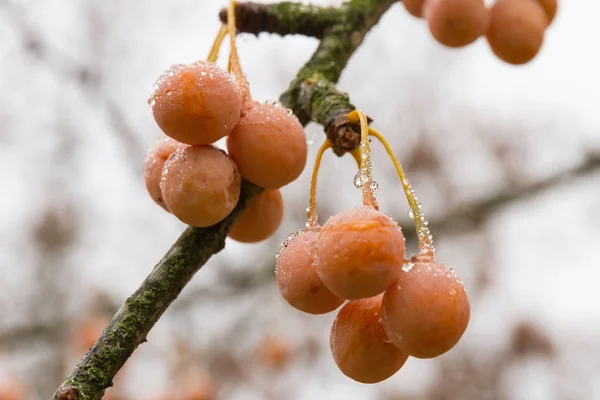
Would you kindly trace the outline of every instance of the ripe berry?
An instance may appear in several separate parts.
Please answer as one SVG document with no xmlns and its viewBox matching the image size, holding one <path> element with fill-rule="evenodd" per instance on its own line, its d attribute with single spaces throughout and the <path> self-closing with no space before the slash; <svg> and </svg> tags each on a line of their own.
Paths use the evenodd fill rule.
<svg viewBox="0 0 600 400">
<path fill-rule="evenodd" d="M 449 47 L 462 47 L 472 43 L 485 33 L 488 24 L 489 14 L 483 0 L 429 0 L 425 6 L 425 16 L 428 22 L 429 28 L 432 35 L 439 43 Z"/>
<path fill-rule="evenodd" d="M 550 24 L 554 21 L 557 11 L 558 5 L 558 1 L 556 0 L 538 0 L 538 1 L 544 10 L 547 16 L 549 24 Z"/>
<path fill-rule="evenodd" d="M 398 280 L 384 294 L 381 308 L 383 325 L 388 336 L 396 346 L 412 356 L 418 358 L 431 358 L 441 355 L 455 346 L 467 328 L 470 316 L 470 304 L 463 285 L 456 275 L 442 264 L 417 262 L 411 269 L 402 274 Z"/>
<path fill-rule="evenodd" d="M 272 236 L 279 226 L 283 218 L 284 210 L 283 200 L 280 190 L 275 190 L 267 189 L 254 198 L 246 210 L 241 214 L 232 227 L 229 233 L 229 237 L 239 242 L 250 243 L 262 241 Z"/>
<path fill-rule="evenodd" d="M 212 146 L 204 146 L 194 147 L 190 146 L 171 155 L 164 165 L 160 186 L 164 201 L 167 207 L 178 219 L 187 224 L 198 227 L 206 227 L 211 226 L 221 221 L 229 215 L 236 205 L 239 199 L 241 186 L 241 177 L 235 165 L 224 152 Z"/>
<path fill-rule="evenodd" d="M 305 166 L 307 157 L 307 147 L 305 134 L 302 126 L 296 117 L 286 108 L 273 104 L 266 104 L 252 103 L 244 113 L 238 124 L 229 135 L 227 141 L 228 153 L 235 162 L 243 176 L 249 181 L 264 188 L 277 189 L 295 180 L 302 172 Z"/>
<path fill-rule="evenodd" d="M 316 242 L 318 238 L 318 232 L 315 228 L 303 232 L 291 238 L 279 253 L 276 266 L 276 280 L 282 295 L 289 304 L 299 310 L 311 314 L 323 314 L 337 309 L 345 300 L 336 296 L 323 284 L 317 273 L 314 265 L 315 261 Z"/>
<path fill-rule="evenodd" d="M 425 2 L 425 0 L 403 0 L 402 2 L 407 11 L 412 15 L 418 18 L 424 17 L 423 16 L 423 9 Z"/>
<path fill-rule="evenodd" d="M 160 77 L 155 85 L 156 89 L 150 101 L 154 118 L 165 134 L 180 142 L 192 145 L 203 145 L 212 143 L 227 135 L 239 121 L 242 103 L 241 95 L 235 83 L 228 73 L 212 62 L 198 61 L 192 64 L 174 66 Z"/>
<path fill-rule="evenodd" d="M 160 181 L 163 167 L 165 162 L 171 154 L 178 150 L 186 147 L 187 146 L 166 136 L 160 139 L 148 153 L 144 165 L 145 186 L 151 198 L 161 207 L 168 211 L 165 205 L 160 188 Z"/>
<path fill-rule="evenodd" d="M 318 275 L 326 286 L 335 294 L 346 299 L 353 300 L 374 296 L 381 293 L 395 281 L 402 272 L 401 267 L 404 261 L 405 249 L 405 239 L 399 226 L 390 218 L 381 212 L 365 206 L 342 212 L 330 218 L 322 228 L 317 244 L 317 260 L 316 267 Z"/>
<path fill-rule="evenodd" d="M 491 10 L 491 19 L 489 28 L 486 35 L 487 40 L 494 54 L 500 59 L 508 63 L 517 65 L 524 64 L 532 60 L 538 53 L 543 43 L 545 31 L 548 25 L 548 19 L 544 10 L 537 0 L 497 0 Z"/>
<path fill-rule="evenodd" d="M 374 297 L 348 302 L 342 307 L 332 325 L 330 340 L 330 345 L 334 360 L 341 371 L 347 376 L 361 383 L 376 383 L 384 380 L 395 374 L 404 364 L 408 358 L 407 354 L 392 344 L 387 336 L 381 323 L 380 315 L 381 295 Z"/>
</svg>

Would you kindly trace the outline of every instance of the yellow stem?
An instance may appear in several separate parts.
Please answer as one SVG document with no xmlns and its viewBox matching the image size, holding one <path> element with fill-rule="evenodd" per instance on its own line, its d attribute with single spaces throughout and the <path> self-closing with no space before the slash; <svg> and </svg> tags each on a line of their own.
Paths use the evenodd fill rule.
<svg viewBox="0 0 600 400">
<path fill-rule="evenodd" d="M 355 160 L 358 168 L 360 169 L 361 165 L 361 161 L 360 150 L 359 148 L 356 148 L 352 150 L 351 149 L 350 153 Z"/>
<path fill-rule="evenodd" d="M 320 147 L 315 160 L 315 164 L 313 169 L 310 188 L 309 201 L 309 207 L 307 211 L 307 227 L 313 228 L 318 226 L 318 217 L 316 207 L 316 193 L 318 174 L 322 158 L 324 153 L 327 149 L 331 148 L 331 142 L 327 138 Z"/>
<path fill-rule="evenodd" d="M 410 184 L 399 161 L 395 155 L 389 143 L 381 133 L 369 127 L 369 135 L 375 137 L 381 142 L 392 161 L 402 184 L 411 211 L 410 215 L 414 222 L 417 233 L 420 257 L 422 261 L 428 261 L 435 262 L 435 250 L 433 246 L 433 238 L 427 225 L 428 224 L 421 210 L 421 204 L 419 203 L 414 190 Z"/>
<path fill-rule="evenodd" d="M 218 33 L 214 41 L 211 49 L 207 58 L 207 62 L 213 62 L 213 63 L 217 60 L 220 48 L 224 39 L 227 35 L 228 31 L 227 25 L 222 24 Z"/>
<path fill-rule="evenodd" d="M 348 119 L 352 122 L 360 122 L 361 130 L 360 153 L 361 160 L 360 165 L 360 170 L 355 181 L 359 183 L 361 190 L 362 188 L 363 204 L 366 206 L 371 207 L 377 210 L 378 206 L 373 188 L 373 182 L 371 171 L 371 162 L 369 140 L 368 134 L 369 130 L 368 121 L 366 116 L 362 111 L 354 110 L 347 115 Z"/>
<path fill-rule="evenodd" d="M 240 64 L 239 56 L 237 50 L 236 40 L 237 30 L 235 12 L 236 4 L 236 0 L 230 0 L 227 14 L 228 16 L 228 29 L 230 41 L 230 47 L 231 47 L 228 70 L 232 71 L 236 77 L 237 84 L 241 93 L 244 104 L 251 102 L 251 96 L 249 88 L 249 84 L 244 74 Z"/>
</svg>

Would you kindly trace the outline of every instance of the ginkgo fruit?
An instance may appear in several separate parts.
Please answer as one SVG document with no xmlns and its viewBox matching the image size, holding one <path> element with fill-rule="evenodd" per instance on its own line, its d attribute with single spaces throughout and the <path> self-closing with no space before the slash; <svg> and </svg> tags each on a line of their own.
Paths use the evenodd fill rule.
<svg viewBox="0 0 600 400">
<path fill-rule="evenodd" d="M 241 176 L 235 165 L 225 152 L 212 146 L 191 146 L 173 153 L 167 160 L 163 168 L 160 187 L 166 207 L 180 220 L 185 223 L 197 227 L 206 227 L 211 226 L 225 219 L 233 210 L 238 202 L 241 189 Z"/>
<path fill-rule="evenodd" d="M 239 121 L 242 104 L 242 98 L 234 79 L 225 71 L 212 62 L 198 61 L 191 64 L 173 66 L 158 79 L 155 85 L 155 90 L 150 100 L 154 118 L 158 125 L 165 134 L 180 142 L 192 145 L 200 145 L 211 144 L 227 135 Z"/>
<path fill-rule="evenodd" d="M 332 325 L 330 339 L 330 345 L 333 357 L 339 369 L 347 376 L 361 383 L 377 383 L 389 378 L 397 372 L 405 363 L 408 358 L 407 354 L 392 343 L 387 336 L 381 322 L 381 314 L 380 310 L 382 295 L 349 302 L 342 307 Z"/>
<path fill-rule="evenodd" d="M 449 47 L 462 47 L 471 44 L 480 37 L 485 34 L 489 19 L 489 13 L 483 1 L 484 0 L 428 0 L 424 9 L 425 17 L 428 22 L 429 29 L 433 37 L 440 43 Z"/>
<path fill-rule="evenodd" d="M 277 258 L 276 269 L 276 280 L 280 291 L 285 300 L 293 307 L 301 311 L 311 314 L 322 314 L 330 312 L 336 309 L 343 303 L 344 299 L 333 294 L 323 283 L 319 277 L 315 268 L 315 258 L 316 244 L 319 235 L 318 228 L 312 228 L 291 237 L 286 241 Z"/>
<path fill-rule="evenodd" d="M 178 150 L 180 150 L 188 146 L 169 137 L 165 136 L 165 137 L 160 138 L 153 148 L 147 154 L 144 165 L 144 175 L 146 188 L 152 200 L 164 209 L 168 211 L 165 205 L 160 188 L 160 181 L 164 164 L 171 154 Z"/>
<path fill-rule="evenodd" d="M 393 285 L 388 288 L 384 294 L 381 308 L 383 325 L 388 336 L 395 345 L 411 356 L 418 358 L 431 358 L 436 357 L 446 352 L 456 345 L 466 330 L 470 317 L 470 303 L 462 282 L 453 271 L 449 270 L 445 265 L 437 263 L 417 262 L 410 269 L 405 271 Z"/>
<path fill-rule="evenodd" d="M 276 189 L 267 189 L 251 200 L 250 204 L 242 213 L 235 222 L 229 233 L 229 237 L 239 242 L 250 243 L 258 242 L 266 239 L 272 236 L 279 226 L 283 218 L 284 212 L 283 198 L 280 191 Z"/>
<path fill-rule="evenodd" d="M 490 24 L 486 37 L 492 51 L 498 58 L 510 64 L 519 65 L 529 62 L 537 55 L 543 44 L 545 31 L 548 26 L 548 18 L 543 8 L 537 0 L 498 0 L 492 7 Z"/>
<path fill-rule="evenodd" d="M 425 2 L 425 0 L 403 0 L 402 3 L 408 12 L 412 15 L 418 18 L 424 17 L 423 16 L 423 10 Z"/>
<path fill-rule="evenodd" d="M 306 137 L 302 126 L 296 116 L 288 109 L 278 104 L 266 103 L 252 103 L 245 110 L 239 122 L 227 138 L 227 149 L 230 156 L 235 162 L 243 176 L 249 181 L 259 186 L 270 189 L 277 189 L 295 180 L 302 172 L 307 162 L 307 150 Z"/>
<path fill-rule="evenodd" d="M 400 227 L 392 219 L 381 212 L 366 206 L 350 209 L 329 218 L 322 228 L 317 243 L 316 257 L 318 261 L 315 265 L 319 276 L 325 285 L 337 296 L 350 300 L 371 297 L 381 293 L 389 287 L 401 274 L 405 253 L 405 239 Z"/>
</svg>

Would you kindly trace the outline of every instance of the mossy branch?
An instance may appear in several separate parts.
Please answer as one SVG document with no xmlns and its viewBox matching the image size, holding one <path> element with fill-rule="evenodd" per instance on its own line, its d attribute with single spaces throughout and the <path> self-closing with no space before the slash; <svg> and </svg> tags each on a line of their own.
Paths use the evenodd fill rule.
<svg viewBox="0 0 600 400">
<path fill-rule="evenodd" d="M 235 14 L 236 18 L 236 25 L 239 32 L 248 33 L 257 35 L 262 32 L 284 35 L 291 35 L 298 34 L 321 39 L 327 29 L 341 20 L 342 12 L 339 7 L 322 7 L 292 2 L 280 2 L 272 4 L 264 4 L 253 2 L 240 2 L 236 8 Z M 227 23 L 227 9 L 223 8 L 219 14 L 219 18 L 223 23 Z"/>
<path fill-rule="evenodd" d="M 145 341 L 148 333 L 198 270 L 215 254 L 224 248 L 227 234 L 238 216 L 262 189 L 244 180 L 240 201 L 230 216 L 214 226 L 202 229 L 189 227 L 181 236 L 134 293 L 124 303 L 93 346 L 53 396 L 54 400 L 97 400 L 102 398 L 106 389 L 111 386 L 113 378 L 139 345 Z M 360 129 L 347 122 L 345 115 L 354 109 L 347 95 L 336 90 L 335 84 L 352 54 L 361 43 L 366 33 L 376 24 L 383 14 L 396 0 L 351 0 L 337 9 L 302 6 L 292 3 L 264 6 L 269 10 L 278 10 L 279 22 L 298 27 L 306 24 L 309 13 L 318 21 L 328 21 L 329 27 L 322 32 L 322 41 L 313 56 L 299 72 L 286 93 L 282 95 L 280 100 L 294 111 L 304 125 L 311 120 L 324 125 L 328 136 L 333 139 L 334 151 L 340 155 L 351 149 Z"/>
</svg>

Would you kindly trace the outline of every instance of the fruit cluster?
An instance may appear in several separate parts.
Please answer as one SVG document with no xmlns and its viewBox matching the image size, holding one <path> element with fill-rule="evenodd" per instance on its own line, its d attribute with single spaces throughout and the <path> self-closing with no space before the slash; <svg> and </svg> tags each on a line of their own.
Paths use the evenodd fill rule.
<svg viewBox="0 0 600 400">
<path fill-rule="evenodd" d="M 465 331 L 470 317 L 470 305 L 463 284 L 453 271 L 436 262 L 432 237 L 414 192 L 385 138 L 378 132 L 368 127 L 366 117 L 361 112 L 352 112 L 348 118 L 360 119 L 362 127 L 360 155 L 356 156 L 360 169 L 354 184 L 363 190 L 363 205 L 340 213 L 329 218 L 323 226 L 317 224 L 315 193 L 317 172 L 322 154 L 330 145 L 327 140 L 320 149 L 313 174 L 307 228 L 289 236 L 277 257 L 276 278 L 281 294 L 292 307 L 310 314 L 324 314 L 335 310 L 346 302 L 336 317 L 331 330 L 330 343 L 334 360 L 343 373 L 354 380 L 365 383 L 375 383 L 389 378 L 399 370 L 410 356 L 418 358 L 434 358 L 450 350 L 459 340 Z M 372 179 L 368 140 L 370 134 L 382 142 L 394 162 L 407 197 L 418 234 L 419 253 L 405 260 L 405 238 L 401 229 L 394 220 L 378 210 L 374 192 L 377 186 Z"/>
<path fill-rule="evenodd" d="M 542 46 L 546 29 L 553 21 L 556 15 L 558 5 L 556 0 L 498 0 L 489 8 L 484 4 L 484 0 L 403 0 L 403 4 L 410 14 L 416 17 L 426 19 L 432 36 L 440 43 L 449 47 L 462 47 L 471 44 L 481 36 L 485 36 L 492 51 L 499 59 L 515 65 L 524 64 L 532 60 L 538 53 Z"/>
<path fill-rule="evenodd" d="M 223 26 L 207 59 L 186 65 L 174 65 L 156 81 L 153 94 L 149 101 L 155 121 L 165 135 L 149 152 L 145 162 L 145 184 L 151 199 L 186 224 L 197 227 L 208 227 L 220 222 L 232 212 L 239 200 L 242 178 L 264 188 L 263 192 L 256 197 L 236 222 L 230 232 L 229 237 L 242 242 L 256 242 L 266 239 L 276 231 L 283 217 L 283 200 L 279 189 L 297 178 L 305 167 L 307 155 L 306 137 L 302 125 L 290 110 L 275 102 L 261 103 L 252 100 L 248 84 L 239 64 L 235 43 L 235 25 Z M 234 76 L 215 64 L 219 47 L 228 31 L 231 43 L 230 67 Z M 215 142 L 226 137 L 226 152 L 214 146 Z M 235 24 L 235 16 L 229 20 Z"/>
</svg>

